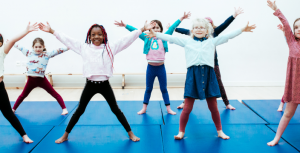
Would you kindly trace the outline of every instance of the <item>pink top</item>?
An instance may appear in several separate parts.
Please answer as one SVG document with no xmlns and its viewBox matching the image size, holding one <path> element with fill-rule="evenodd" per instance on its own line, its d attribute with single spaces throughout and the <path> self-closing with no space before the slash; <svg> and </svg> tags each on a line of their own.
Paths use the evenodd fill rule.
<svg viewBox="0 0 300 153">
<path fill-rule="evenodd" d="M 152 40 L 149 52 L 148 53 L 146 56 L 146 59 L 149 61 L 162 61 L 162 63 L 165 59 L 165 51 L 162 40 L 161 39 L 157 39 L 155 36 Z"/>
<path fill-rule="evenodd" d="M 59 40 L 66 46 L 81 56 L 83 60 L 83 77 L 85 77 L 93 81 L 101 81 L 108 80 L 113 74 L 112 63 L 110 59 L 109 55 L 104 47 L 104 44 L 100 45 L 101 46 L 96 46 L 92 44 L 88 44 L 81 41 L 76 40 L 62 33 L 55 31 L 54 35 L 55 35 L 58 40 Z M 141 30 L 136 30 L 132 32 L 113 43 L 108 43 L 114 57 L 116 54 L 130 46 L 139 36 L 142 32 Z M 114 59 L 111 60 L 114 61 Z"/>
<path fill-rule="evenodd" d="M 285 31 L 285 35 L 289 48 L 289 55 L 287 67 L 285 90 L 283 98 L 283 101 L 287 102 L 300 103 L 300 40 L 296 40 L 296 39 L 289 24 L 287 20 L 280 10 L 278 8 L 278 10 L 274 12 L 274 15 L 278 17 L 282 23 L 284 27 Z"/>
</svg>

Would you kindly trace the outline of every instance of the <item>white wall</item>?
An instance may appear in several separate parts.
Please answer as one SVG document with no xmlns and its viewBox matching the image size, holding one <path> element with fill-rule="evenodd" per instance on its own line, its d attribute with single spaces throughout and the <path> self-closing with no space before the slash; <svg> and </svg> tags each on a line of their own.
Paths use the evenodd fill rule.
<svg viewBox="0 0 300 153">
<path fill-rule="evenodd" d="M 112 42 L 128 33 L 127 29 L 117 27 L 113 24 L 115 20 L 121 20 L 138 28 L 142 27 L 146 19 L 150 21 L 156 18 L 162 22 L 164 27 L 169 23 L 172 23 L 182 16 L 184 11 L 191 11 L 192 15 L 191 19 L 198 17 L 203 17 L 210 16 L 216 25 L 220 24 L 231 15 L 233 14 L 234 8 L 239 6 L 243 8 L 245 13 L 239 16 L 223 33 L 226 33 L 235 29 L 243 27 L 249 21 L 257 26 L 253 33 L 244 33 L 236 38 L 221 46 L 217 47 L 221 72 L 224 84 L 230 86 L 284 86 L 288 53 L 288 47 L 282 33 L 276 28 L 281 21 L 271 13 L 275 12 L 267 6 L 266 0 L 196 0 L 153 0 L 149 1 L 143 0 L 50 0 L 46 1 L 36 0 L 10 0 L 8 1 L 1 1 L 1 16 L 0 33 L 2 33 L 5 39 L 9 39 L 21 31 L 25 29 L 28 22 L 44 22 L 48 21 L 53 29 L 64 32 L 66 34 L 81 41 L 85 41 L 87 31 L 92 24 L 96 23 L 104 25 L 108 34 L 109 41 Z M 114 65 L 116 73 L 127 72 L 146 72 L 147 62 L 143 53 L 143 42 L 139 38 L 127 49 L 116 56 Z M 49 65 L 46 72 L 57 73 L 82 73 L 82 62 L 81 57 L 70 51 L 50 60 Z M 169 53 L 166 54 L 166 59 L 165 63 L 167 72 L 186 72 L 184 53 L 183 48 L 174 45 L 169 45 Z M 39 31 L 31 33 L 17 43 L 31 49 L 32 42 L 34 38 L 39 37 L 43 38 L 46 44 L 48 50 L 64 47 L 53 35 Z M 19 74 L 25 72 L 25 66 L 16 66 L 16 61 L 25 61 L 25 57 L 16 49 L 12 49 L 5 61 L 5 74 Z M 292 25 L 296 18 L 300 17 L 296 12 L 300 4 L 300 0 L 277 0 L 277 4 Z M 185 20 L 178 27 L 191 28 L 191 20 Z M 179 34 L 175 32 L 174 36 L 187 37 Z M 8 82 L 15 82 L 7 76 Z M 145 81 L 144 76 L 139 81 Z M 183 82 L 182 77 L 179 81 Z M 62 78 L 61 81 L 67 81 Z"/>
</svg>

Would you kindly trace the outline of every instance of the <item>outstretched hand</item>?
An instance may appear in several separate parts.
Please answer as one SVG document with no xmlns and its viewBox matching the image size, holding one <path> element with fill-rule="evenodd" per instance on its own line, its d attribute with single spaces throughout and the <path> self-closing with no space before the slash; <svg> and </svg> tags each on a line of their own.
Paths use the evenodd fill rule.
<svg viewBox="0 0 300 153">
<path fill-rule="evenodd" d="M 153 29 L 156 25 L 156 22 L 153 21 L 148 24 L 147 21 L 146 21 L 144 25 L 144 29 L 147 30 Z"/>
<path fill-rule="evenodd" d="M 241 30 L 244 32 L 254 32 L 252 30 L 256 28 L 256 25 L 255 24 L 250 26 L 249 25 L 249 21 L 248 24 Z"/>
<path fill-rule="evenodd" d="M 150 29 L 150 32 L 145 35 L 147 38 L 151 38 L 156 37 L 156 32 L 153 31 L 153 29 Z"/>
<path fill-rule="evenodd" d="M 276 27 L 278 27 L 278 29 L 284 32 L 284 28 L 282 24 L 280 24 Z"/>
<path fill-rule="evenodd" d="M 39 29 L 45 32 L 51 33 L 52 30 L 49 23 L 47 21 L 47 25 L 42 24 L 44 23 L 39 23 Z"/>
<path fill-rule="evenodd" d="M 234 19 L 235 18 L 239 15 L 245 12 L 244 11 L 243 9 L 239 7 L 238 9 L 234 8 L 235 10 L 234 14 L 233 15 Z"/>
<path fill-rule="evenodd" d="M 192 15 L 191 14 L 189 11 L 188 13 L 184 12 L 184 15 L 179 19 L 182 21 L 185 19 L 190 19 L 188 18 Z"/>
<path fill-rule="evenodd" d="M 267 2 L 269 7 L 275 11 L 278 9 L 276 3 L 276 1 L 272 2 L 269 0 Z"/>
<path fill-rule="evenodd" d="M 30 26 L 30 21 L 27 26 L 26 30 L 28 33 L 34 31 L 38 31 L 38 26 L 37 21 L 35 24 L 31 25 Z"/>
<path fill-rule="evenodd" d="M 113 23 L 119 27 L 126 27 L 126 25 L 127 24 L 123 23 L 122 19 L 121 22 L 115 21 L 115 23 Z"/>
</svg>

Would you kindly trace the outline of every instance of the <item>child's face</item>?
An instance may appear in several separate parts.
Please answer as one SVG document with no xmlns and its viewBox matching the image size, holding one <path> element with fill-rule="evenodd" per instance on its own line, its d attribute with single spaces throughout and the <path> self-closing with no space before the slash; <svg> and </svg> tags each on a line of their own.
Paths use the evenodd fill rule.
<svg viewBox="0 0 300 153">
<path fill-rule="evenodd" d="M 100 27 L 94 27 L 91 31 L 90 38 L 92 42 L 95 46 L 99 46 L 103 43 L 104 37 L 102 31 Z"/>
<path fill-rule="evenodd" d="M 1 41 L 0 43 L 0 47 L 2 47 L 3 43 Z"/>
<path fill-rule="evenodd" d="M 45 48 L 46 47 L 42 45 L 38 42 L 34 44 L 33 49 L 34 50 L 36 54 L 38 54 L 42 53 Z"/>
<path fill-rule="evenodd" d="M 156 23 L 155 27 L 153 27 L 153 31 L 156 32 L 161 32 L 161 30 L 160 26 Z"/>
<path fill-rule="evenodd" d="M 295 37 L 300 39 L 300 20 L 296 22 L 294 26 L 295 30 L 294 28 L 295 33 Z"/>
<path fill-rule="evenodd" d="M 200 38 L 201 38 L 205 37 L 208 33 L 208 31 L 204 26 L 200 25 L 195 25 L 191 31 L 195 37 Z"/>
</svg>

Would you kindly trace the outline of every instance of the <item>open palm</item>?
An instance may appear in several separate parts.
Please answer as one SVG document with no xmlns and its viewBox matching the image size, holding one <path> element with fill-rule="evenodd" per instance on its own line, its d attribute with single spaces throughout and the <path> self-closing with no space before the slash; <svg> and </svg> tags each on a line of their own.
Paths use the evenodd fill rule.
<svg viewBox="0 0 300 153">
<path fill-rule="evenodd" d="M 148 38 L 151 38 L 156 37 L 156 32 L 154 32 L 151 28 L 149 33 L 146 34 L 148 35 L 144 35 Z"/>
<path fill-rule="evenodd" d="M 249 25 L 249 21 L 248 23 L 244 29 L 243 28 L 243 32 L 254 32 L 252 30 L 256 28 L 256 25 L 255 24 L 250 26 Z"/>
<path fill-rule="evenodd" d="M 144 27 L 146 29 L 144 30 L 149 30 L 153 28 L 154 26 L 155 28 L 156 22 L 152 21 L 152 22 L 148 24 L 146 20 Z"/>
<path fill-rule="evenodd" d="M 50 32 L 51 30 L 50 24 L 47 22 L 47 25 L 42 24 L 44 23 L 39 23 L 39 29 L 45 32 Z"/>
<path fill-rule="evenodd" d="M 272 2 L 269 0 L 267 2 L 269 7 L 275 11 L 277 10 L 277 8 L 276 1 Z"/>
<path fill-rule="evenodd" d="M 126 27 L 126 25 L 127 24 L 123 23 L 122 19 L 121 22 L 115 21 L 115 23 L 113 23 L 119 27 Z"/>
<path fill-rule="evenodd" d="M 234 19 L 235 18 L 239 15 L 245 12 L 244 11 L 243 9 L 239 7 L 237 10 L 235 7 L 235 11 L 233 17 L 234 15 Z"/>
<path fill-rule="evenodd" d="M 38 27 L 39 27 L 37 23 L 36 23 L 32 25 L 30 25 L 30 21 L 29 23 L 26 30 L 29 32 L 36 31 L 38 31 Z"/>
<path fill-rule="evenodd" d="M 181 19 L 181 21 L 185 19 L 190 19 L 188 18 L 192 15 L 191 14 L 189 11 L 188 13 L 184 12 L 184 14 L 181 18 L 180 21 Z"/>
</svg>

